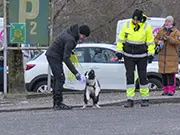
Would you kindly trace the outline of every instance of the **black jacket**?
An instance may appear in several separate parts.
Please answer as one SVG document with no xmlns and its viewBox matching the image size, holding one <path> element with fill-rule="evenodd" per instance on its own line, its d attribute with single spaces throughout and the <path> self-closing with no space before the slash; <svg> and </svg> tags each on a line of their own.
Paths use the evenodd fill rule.
<svg viewBox="0 0 180 135">
<path fill-rule="evenodd" d="M 67 66 L 74 75 L 76 75 L 78 72 L 72 63 L 71 64 L 70 58 L 72 51 L 76 46 L 79 39 L 79 27 L 76 23 L 76 25 L 71 26 L 66 30 L 57 35 L 57 36 L 50 47 L 48 49 L 46 53 L 47 58 L 48 57 L 52 57 L 57 59 L 61 62 L 63 62 L 64 61 Z"/>
</svg>

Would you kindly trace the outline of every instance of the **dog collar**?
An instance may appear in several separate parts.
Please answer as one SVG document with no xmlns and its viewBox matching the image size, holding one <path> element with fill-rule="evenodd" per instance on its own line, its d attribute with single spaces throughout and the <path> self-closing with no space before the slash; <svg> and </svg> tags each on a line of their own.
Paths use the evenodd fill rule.
<svg viewBox="0 0 180 135">
<path fill-rule="evenodd" d="M 95 84 L 97 83 L 94 83 L 94 85 L 89 85 L 87 82 L 87 86 L 95 88 L 93 89 L 95 90 L 96 89 Z"/>
</svg>

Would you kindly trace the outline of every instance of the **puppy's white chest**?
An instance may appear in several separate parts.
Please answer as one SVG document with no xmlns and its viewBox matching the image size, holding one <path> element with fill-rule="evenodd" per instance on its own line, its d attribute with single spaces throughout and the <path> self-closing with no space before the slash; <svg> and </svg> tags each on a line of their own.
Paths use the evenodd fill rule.
<svg viewBox="0 0 180 135">
<path fill-rule="evenodd" d="M 87 90 L 89 93 L 90 94 L 94 94 L 95 92 L 95 88 L 91 87 L 92 86 L 87 86 Z"/>
</svg>

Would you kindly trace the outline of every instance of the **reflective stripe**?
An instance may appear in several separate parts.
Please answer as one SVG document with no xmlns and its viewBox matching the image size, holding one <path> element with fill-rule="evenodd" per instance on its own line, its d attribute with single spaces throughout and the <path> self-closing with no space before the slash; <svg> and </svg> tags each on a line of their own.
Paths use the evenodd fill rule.
<svg viewBox="0 0 180 135">
<path fill-rule="evenodd" d="M 135 95 L 135 88 L 127 88 L 126 92 L 126 96 L 129 97 L 134 97 Z"/>
<path fill-rule="evenodd" d="M 148 53 L 148 56 L 152 55 L 153 57 L 154 53 Z"/>
<path fill-rule="evenodd" d="M 118 42 L 126 43 L 125 42 L 125 40 L 122 40 L 118 38 Z"/>
<path fill-rule="evenodd" d="M 123 54 L 124 52 L 120 50 L 118 50 L 116 51 Z"/>
<path fill-rule="evenodd" d="M 127 24 L 127 28 L 131 27 L 130 26 L 130 21 L 128 21 Z"/>
<path fill-rule="evenodd" d="M 133 84 L 129 84 L 128 83 L 127 88 L 134 88 L 136 86 Z"/>
<path fill-rule="evenodd" d="M 146 29 L 148 25 L 149 24 L 145 23 L 144 28 L 145 31 Z"/>
<path fill-rule="evenodd" d="M 146 42 L 146 45 L 156 44 L 154 42 Z"/>
<path fill-rule="evenodd" d="M 142 96 L 142 100 L 148 100 L 148 97 L 150 96 Z"/>
<path fill-rule="evenodd" d="M 127 99 L 129 100 L 133 100 L 134 98 L 134 96 L 128 96 Z"/>
<path fill-rule="evenodd" d="M 149 88 L 140 88 L 140 92 L 142 97 L 146 97 L 145 98 L 149 96 Z"/>
<path fill-rule="evenodd" d="M 131 54 L 124 52 L 123 54 L 128 57 L 137 58 L 142 58 L 147 56 L 147 53 L 141 54 Z"/>
<path fill-rule="evenodd" d="M 145 41 L 138 41 L 126 40 L 127 42 L 131 44 L 140 45 L 145 44 Z"/>
<path fill-rule="evenodd" d="M 148 88 L 148 84 L 146 85 L 140 85 L 140 88 Z"/>
</svg>

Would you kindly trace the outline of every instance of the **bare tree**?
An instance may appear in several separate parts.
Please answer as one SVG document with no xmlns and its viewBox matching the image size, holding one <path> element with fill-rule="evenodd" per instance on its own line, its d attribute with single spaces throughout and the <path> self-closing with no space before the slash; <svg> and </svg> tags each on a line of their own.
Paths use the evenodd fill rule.
<svg viewBox="0 0 180 135">
<path fill-rule="evenodd" d="M 8 50 L 8 93 L 25 93 L 26 91 L 25 92 L 24 77 L 24 69 L 23 64 L 22 51 L 20 50 Z M 17 44 L 10 44 L 7 46 L 13 47 L 17 46 Z"/>
<path fill-rule="evenodd" d="M 111 43 L 115 42 L 116 31 L 116 27 L 118 20 L 127 18 L 131 18 L 133 11 L 138 8 L 143 10 L 147 16 L 156 17 L 165 17 L 168 15 L 172 15 L 175 19 L 177 26 L 180 26 L 179 8 L 180 4 L 180 0 L 173 0 L 169 1 L 165 0 L 53 0 L 54 4 L 53 14 L 54 24 L 54 35 L 58 34 L 59 32 L 73 24 L 77 23 L 78 24 L 88 24 L 90 27 L 92 32 L 90 38 L 87 39 L 90 41 L 101 41 Z M 11 88 L 15 88 L 15 84 L 18 84 L 17 91 L 21 89 L 19 86 L 22 82 L 22 78 L 20 78 L 16 75 L 18 74 L 21 76 L 20 72 L 23 71 L 21 63 L 22 63 L 22 57 L 21 52 L 13 52 L 9 51 L 9 57 L 8 55 L 9 63 L 8 61 L 9 67 L 9 71 L 13 73 L 9 80 L 15 83 L 10 85 Z M 4 15 L 3 14 L 3 0 L 0 0 L 0 16 Z M 12 68 L 17 67 L 17 70 Z"/>
</svg>

